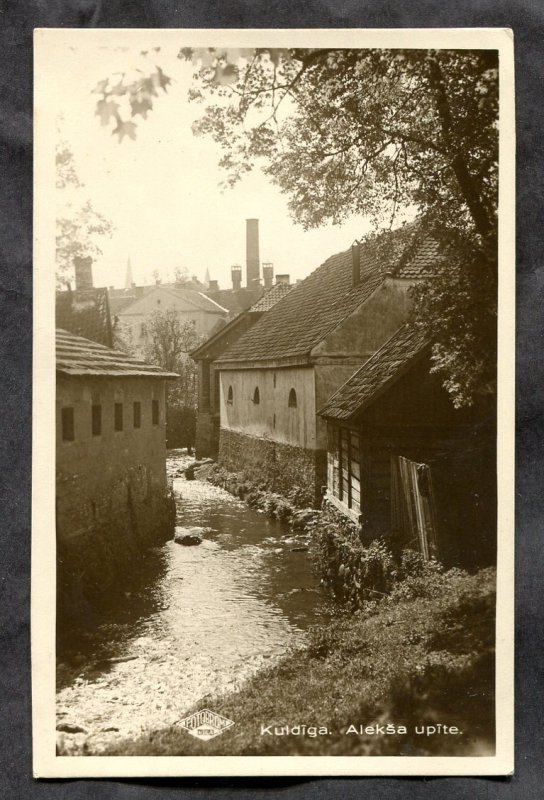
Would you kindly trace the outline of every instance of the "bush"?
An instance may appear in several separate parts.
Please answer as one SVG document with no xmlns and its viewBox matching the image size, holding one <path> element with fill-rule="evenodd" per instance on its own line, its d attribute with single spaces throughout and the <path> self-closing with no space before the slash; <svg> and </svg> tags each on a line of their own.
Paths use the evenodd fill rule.
<svg viewBox="0 0 544 800">
<path fill-rule="evenodd" d="M 347 604 L 354 609 L 360 608 L 365 601 L 375 600 L 390 593 L 399 574 L 392 555 L 383 541 L 377 540 L 365 547 L 354 531 L 339 528 L 336 523 L 323 521 L 316 525 L 312 549 L 312 555 L 316 571 L 326 585 L 330 587 L 336 599 Z"/>
</svg>

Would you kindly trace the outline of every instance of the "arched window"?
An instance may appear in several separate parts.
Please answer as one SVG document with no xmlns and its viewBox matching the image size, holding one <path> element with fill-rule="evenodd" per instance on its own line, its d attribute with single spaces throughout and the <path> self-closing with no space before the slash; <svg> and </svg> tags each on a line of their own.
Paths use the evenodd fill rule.
<svg viewBox="0 0 544 800">
<path fill-rule="evenodd" d="M 253 403 L 257 406 L 260 402 L 260 396 L 259 389 L 257 386 L 254 391 L 253 399 Z"/>
<path fill-rule="evenodd" d="M 297 406 L 297 397 L 296 392 L 294 388 L 291 388 L 290 393 L 289 391 L 288 406 L 290 408 L 296 408 Z"/>
<path fill-rule="evenodd" d="M 233 390 L 232 386 L 229 386 L 227 396 L 227 404 L 232 405 L 233 405 Z"/>
</svg>

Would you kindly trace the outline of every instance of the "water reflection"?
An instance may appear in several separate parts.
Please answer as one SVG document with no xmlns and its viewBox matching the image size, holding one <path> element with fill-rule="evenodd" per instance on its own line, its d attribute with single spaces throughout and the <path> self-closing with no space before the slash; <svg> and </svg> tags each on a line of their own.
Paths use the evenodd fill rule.
<svg viewBox="0 0 544 800">
<path fill-rule="evenodd" d="M 185 547 L 172 541 L 146 555 L 136 578 L 104 609 L 100 625 L 71 639 L 64 664 L 59 672 L 63 677 L 58 695 L 59 721 L 79 725 L 94 739 L 93 746 L 146 728 L 172 724 L 201 696 L 234 688 L 259 667 L 285 652 L 288 647 L 303 643 L 308 626 L 319 619 L 321 596 L 305 552 L 292 549 L 302 544 L 286 527 L 251 509 L 222 490 L 203 482 L 175 479 L 178 530 L 198 527 L 203 540 L 199 546 Z M 69 739 L 77 753 L 77 735 Z"/>
</svg>

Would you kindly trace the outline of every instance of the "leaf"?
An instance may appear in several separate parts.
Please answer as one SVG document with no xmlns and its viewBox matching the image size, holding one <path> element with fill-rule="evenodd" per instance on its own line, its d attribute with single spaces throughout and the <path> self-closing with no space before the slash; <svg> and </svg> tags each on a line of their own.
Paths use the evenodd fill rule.
<svg viewBox="0 0 544 800">
<path fill-rule="evenodd" d="M 219 85 L 229 85 L 237 82 L 239 72 L 237 67 L 232 64 L 220 65 L 219 63 L 216 67 L 213 79 L 213 82 Z"/>
<path fill-rule="evenodd" d="M 158 84 L 165 92 L 167 91 L 166 87 L 172 82 L 170 77 L 169 77 L 163 72 L 161 68 L 157 66 L 157 80 Z"/>
<path fill-rule="evenodd" d="M 106 100 L 98 100 L 96 107 L 95 115 L 100 117 L 100 121 L 102 126 L 108 125 L 112 116 L 116 117 L 118 114 L 119 105 L 115 102 Z"/>
<path fill-rule="evenodd" d="M 125 136 L 127 136 L 134 141 L 136 137 L 136 132 L 137 124 L 130 121 L 124 121 L 119 117 L 117 121 L 117 125 L 112 131 L 112 135 L 118 134 L 118 141 L 121 142 Z"/>
<path fill-rule="evenodd" d="M 146 120 L 148 111 L 152 110 L 153 106 L 152 101 L 148 96 L 130 97 L 130 103 L 132 116 L 139 114 Z"/>
</svg>

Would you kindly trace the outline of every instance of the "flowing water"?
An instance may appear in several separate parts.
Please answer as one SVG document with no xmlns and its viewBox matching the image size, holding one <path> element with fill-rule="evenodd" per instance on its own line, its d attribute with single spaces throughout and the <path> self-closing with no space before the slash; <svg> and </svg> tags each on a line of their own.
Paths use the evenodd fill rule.
<svg viewBox="0 0 544 800">
<path fill-rule="evenodd" d="M 118 594 L 90 631 L 71 637 L 72 649 L 67 658 L 60 653 L 57 726 L 69 732 L 59 733 L 61 752 L 80 753 L 85 746 L 95 753 L 112 740 L 167 726 L 179 719 L 203 696 L 237 688 L 249 676 L 293 647 L 303 645 L 308 627 L 322 619 L 324 599 L 311 569 L 303 538 L 211 484 L 177 478 L 173 482 L 177 505 L 177 532 L 199 527 L 203 542 L 197 546 L 184 546 L 172 541 L 143 555 L 141 573 L 127 591 Z M 168 468 L 175 473 L 176 461 L 171 457 Z"/>
</svg>

